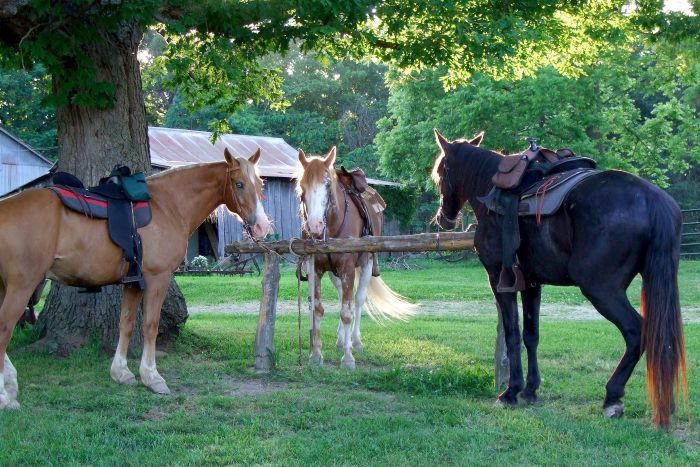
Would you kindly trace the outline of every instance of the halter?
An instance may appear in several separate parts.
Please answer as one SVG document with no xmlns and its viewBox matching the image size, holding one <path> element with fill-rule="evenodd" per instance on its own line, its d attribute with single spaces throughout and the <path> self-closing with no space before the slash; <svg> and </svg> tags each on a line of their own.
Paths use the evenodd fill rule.
<svg viewBox="0 0 700 467">
<path fill-rule="evenodd" d="M 247 219 L 247 216 L 241 215 L 241 204 L 238 199 L 233 189 L 228 190 L 231 195 L 232 203 L 234 207 L 234 212 L 237 213 L 242 220 L 244 229 L 247 232 L 251 239 L 255 239 L 251 226 Z M 230 183 L 230 175 L 235 169 L 231 167 L 227 167 L 226 172 L 225 180 L 223 188 L 222 198 L 226 203 L 226 198 L 227 188 Z"/>
</svg>

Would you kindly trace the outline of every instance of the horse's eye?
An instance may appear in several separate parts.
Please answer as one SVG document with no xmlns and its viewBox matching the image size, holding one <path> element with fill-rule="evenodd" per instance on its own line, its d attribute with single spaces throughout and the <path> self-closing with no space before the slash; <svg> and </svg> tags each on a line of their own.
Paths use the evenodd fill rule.
<svg viewBox="0 0 700 467">
<path fill-rule="evenodd" d="M 243 183 L 239 181 L 240 182 L 236 182 L 236 186 L 238 189 L 242 189 L 243 187 Z"/>
</svg>

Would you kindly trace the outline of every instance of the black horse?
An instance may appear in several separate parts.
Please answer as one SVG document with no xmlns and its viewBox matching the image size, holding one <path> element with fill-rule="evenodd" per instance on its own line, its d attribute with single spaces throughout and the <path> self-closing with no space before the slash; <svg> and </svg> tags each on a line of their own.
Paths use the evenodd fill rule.
<svg viewBox="0 0 700 467">
<path fill-rule="evenodd" d="M 534 218 L 520 217 L 521 243 L 517 253 L 527 285 L 521 296 L 523 304 L 523 339 L 528 355 L 527 379 L 524 388 L 521 361 L 521 346 L 516 293 L 496 292 L 502 260 L 501 235 L 502 216 L 490 212 L 478 198 L 487 194 L 493 185 L 491 180 L 503 155 L 479 147 L 484 133 L 469 140 L 448 141 L 435 129 L 436 140 L 442 151 L 434 164 L 433 177 L 440 191 L 440 206 L 435 219 L 442 228 L 454 229 L 457 215 L 466 201 L 471 205 L 478 220 L 475 243 L 479 257 L 486 270 L 502 319 L 510 368 L 509 386 L 497 397 L 503 404 L 516 405 L 518 392 L 528 402 L 535 402 L 540 380 L 537 363 L 537 347 L 539 339 L 539 313 L 542 284 L 577 285 L 600 313 L 618 327 L 626 343 L 626 351 L 605 387 L 604 414 L 609 417 L 620 417 L 624 410 L 622 399 L 625 386 L 642 353 L 647 352 L 647 386 L 656 425 L 668 427 L 675 407 L 674 387 L 679 381 L 687 398 L 684 342 L 677 281 L 681 222 L 681 212 L 675 201 L 661 189 L 638 177 L 622 171 L 605 171 L 587 178 L 571 191 L 556 214 L 543 218 L 539 226 Z M 637 273 L 642 274 L 643 284 L 640 316 L 627 299 L 626 290 Z"/>
</svg>

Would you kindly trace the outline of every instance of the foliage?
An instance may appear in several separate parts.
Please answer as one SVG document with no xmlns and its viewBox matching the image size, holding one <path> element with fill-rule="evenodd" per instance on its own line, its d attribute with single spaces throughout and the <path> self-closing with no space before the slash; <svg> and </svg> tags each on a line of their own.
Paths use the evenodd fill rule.
<svg viewBox="0 0 700 467">
<path fill-rule="evenodd" d="M 192 259 L 190 265 L 190 269 L 197 271 L 207 271 L 210 267 L 209 261 L 205 256 L 198 255 Z"/>
<path fill-rule="evenodd" d="M 438 151 L 432 130 L 437 127 L 450 138 L 469 137 L 485 129 L 484 147 L 507 152 L 521 151 L 525 146 L 525 137 L 536 137 L 542 147 L 571 147 L 576 153 L 594 158 L 602 168 L 616 168 L 638 173 L 665 187 L 673 180 L 689 175 L 700 163 L 700 147 L 697 137 L 700 132 L 700 88 L 697 84 L 700 73 L 700 63 L 671 52 L 676 49 L 665 43 L 664 47 L 639 47 L 631 53 L 618 50 L 604 56 L 596 66 L 585 68 L 586 74 L 571 78 L 550 67 L 540 68 L 534 75 L 518 79 L 499 79 L 476 73 L 469 82 L 451 91 L 446 91 L 440 79 L 441 70 L 415 73 L 410 80 L 392 70 L 388 78 L 391 88 L 387 117 L 377 122 L 381 130 L 376 139 L 382 170 L 393 177 L 401 176 L 419 190 L 435 190 L 428 176 Z"/>
<path fill-rule="evenodd" d="M 50 80 L 42 66 L 38 65 L 29 71 L 0 69 L 0 126 L 7 128 L 19 138 L 49 157 L 56 158 L 56 122 L 54 109 L 43 102 L 50 92 Z"/>
</svg>

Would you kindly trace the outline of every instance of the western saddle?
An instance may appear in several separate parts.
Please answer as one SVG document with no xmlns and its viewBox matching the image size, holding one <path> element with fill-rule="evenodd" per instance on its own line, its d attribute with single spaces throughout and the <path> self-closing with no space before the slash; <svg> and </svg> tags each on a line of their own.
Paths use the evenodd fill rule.
<svg viewBox="0 0 700 467">
<path fill-rule="evenodd" d="M 120 280 L 124 284 L 137 284 L 141 290 L 145 288 L 141 265 L 142 257 L 142 244 L 137 229 L 147 225 L 151 222 L 150 196 L 148 192 L 144 174 L 140 172 L 132 175 L 129 167 L 117 165 L 108 176 L 100 180 L 98 186 L 85 189 L 84 184 L 74 175 L 63 172 L 56 172 L 53 177 L 53 185 L 46 187 L 53 191 L 67 208 L 91 218 L 106 219 L 111 240 L 123 250 L 125 259 L 129 265 L 128 273 Z M 87 289 L 88 292 L 99 292 L 99 288 Z"/>
<path fill-rule="evenodd" d="M 535 215 L 539 226 L 541 216 L 553 214 L 558 210 L 569 191 L 586 178 L 597 173 L 595 160 L 585 157 L 578 157 L 571 149 L 559 149 L 555 151 L 545 148 L 538 148 L 535 138 L 529 138 L 529 148 L 518 154 L 503 157 L 492 179 L 494 187 L 487 196 L 480 199 L 488 209 L 502 216 L 502 266 L 497 287 L 497 292 L 518 292 L 525 289 L 525 280 L 517 259 L 516 253 L 520 245 L 519 216 Z M 544 204 L 546 193 L 548 204 Z"/>
</svg>

